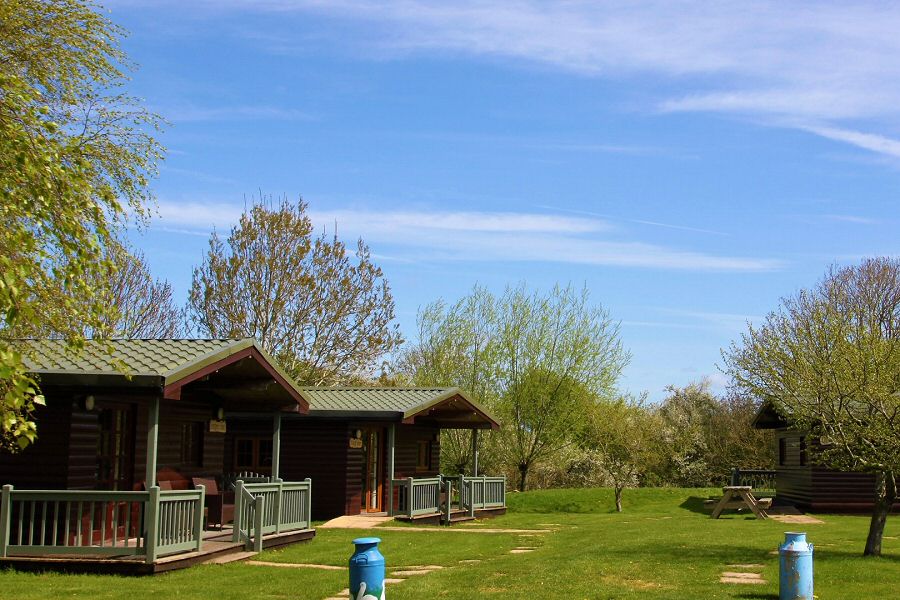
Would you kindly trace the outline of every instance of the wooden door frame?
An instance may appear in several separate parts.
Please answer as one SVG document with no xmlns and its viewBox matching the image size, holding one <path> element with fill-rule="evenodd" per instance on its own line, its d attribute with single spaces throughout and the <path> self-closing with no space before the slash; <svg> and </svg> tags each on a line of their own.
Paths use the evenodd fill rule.
<svg viewBox="0 0 900 600">
<path fill-rule="evenodd" d="M 384 434 L 385 430 L 383 427 L 369 426 L 362 428 L 365 451 L 364 479 L 363 484 L 361 513 L 375 513 L 384 511 L 384 443 Z M 371 508 L 371 492 L 368 488 L 371 474 L 370 469 L 371 462 L 368 455 L 370 444 L 370 435 L 373 431 L 376 435 L 375 445 L 377 454 L 375 479 L 377 483 L 374 491 L 376 498 L 376 508 Z"/>
<path fill-rule="evenodd" d="M 124 436 L 131 443 L 123 444 L 123 464 L 128 471 L 125 481 L 121 482 L 125 485 L 122 491 L 131 491 L 135 484 L 135 474 L 137 470 L 136 458 L 138 409 L 138 403 L 125 401 L 105 399 L 97 402 L 97 431 L 98 441 L 100 441 L 103 426 L 101 412 L 105 410 L 121 411 L 127 413 L 127 431 L 123 432 Z M 99 464 L 100 456 L 99 452 L 95 459 Z"/>
</svg>

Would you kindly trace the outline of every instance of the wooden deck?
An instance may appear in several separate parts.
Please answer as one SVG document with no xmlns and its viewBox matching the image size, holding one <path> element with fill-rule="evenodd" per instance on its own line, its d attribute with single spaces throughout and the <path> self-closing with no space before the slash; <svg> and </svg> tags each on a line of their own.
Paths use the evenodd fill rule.
<svg viewBox="0 0 900 600">
<path fill-rule="evenodd" d="M 410 523 L 434 525 L 439 525 L 443 523 L 444 516 L 442 512 L 430 514 L 418 515 L 412 518 L 402 515 L 394 515 L 395 520 Z M 507 507 L 496 507 L 498 508 L 481 509 L 475 510 L 475 518 L 491 518 L 505 514 L 507 511 Z M 461 522 L 472 520 L 474 518 L 469 516 L 467 512 L 459 509 L 452 509 L 450 516 L 450 525 Z"/>
<path fill-rule="evenodd" d="M 231 538 L 231 528 L 227 527 L 220 531 L 204 531 L 202 549 L 198 552 L 188 552 L 161 557 L 153 563 L 146 563 L 142 558 L 133 556 L 97 556 L 75 555 L 31 556 L 16 556 L 0 558 L 0 567 L 7 567 L 22 571 L 54 571 L 72 573 L 84 573 L 126 575 L 152 575 L 185 568 L 204 563 L 221 563 L 247 559 L 255 555 L 255 552 L 247 552 L 243 543 L 232 543 Z M 314 529 L 303 529 L 280 534 L 271 534 L 263 537 L 263 548 L 275 547 L 312 539 L 316 533 Z"/>
</svg>

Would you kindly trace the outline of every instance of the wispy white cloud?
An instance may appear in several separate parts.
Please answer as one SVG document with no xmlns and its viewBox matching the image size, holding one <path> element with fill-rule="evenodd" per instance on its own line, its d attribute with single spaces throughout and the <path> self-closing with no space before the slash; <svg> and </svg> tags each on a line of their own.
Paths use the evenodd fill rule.
<svg viewBox="0 0 900 600">
<path fill-rule="evenodd" d="M 705 228 L 640 219 L 617 217 L 597 212 L 557 207 L 546 205 L 536 205 L 540 208 L 551 210 L 597 217 L 613 221 L 618 221 L 684 231 L 722 236 L 730 235 L 720 231 Z"/>
<path fill-rule="evenodd" d="M 377 252 L 399 258 L 439 261 L 551 262 L 586 265 L 705 271 L 752 272 L 776 270 L 783 266 L 782 261 L 764 258 L 726 256 L 680 249 L 637 241 L 623 241 L 604 238 L 611 230 L 609 224 L 600 219 L 529 213 L 460 211 L 361 210 L 311 211 L 311 217 L 318 227 L 329 230 L 336 225 L 342 238 L 363 237 Z M 210 203 L 176 203 L 163 201 L 158 204 L 163 227 L 193 231 L 208 231 L 213 228 L 228 229 L 236 223 L 242 210 L 239 206 Z"/>
<path fill-rule="evenodd" d="M 654 309 L 661 313 L 683 318 L 691 322 L 704 324 L 724 331 L 733 332 L 741 331 L 746 329 L 747 324 L 761 321 L 765 318 L 759 315 L 730 313 L 724 312 L 687 310 L 658 307 Z"/>
<path fill-rule="evenodd" d="M 816 125 L 804 125 L 799 127 L 820 136 L 833 140 L 848 143 L 867 150 L 900 159 L 900 140 L 893 139 L 882 135 L 866 133 L 849 129 Z"/>
<path fill-rule="evenodd" d="M 841 214 L 827 214 L 820 217 L 827 221 L 828 221 L 861 225 L 878 225 L 883 224 L 883 220 L 855 215 Z"/>
<path fill-rule="evenodd" d="M 900 128 L 900 10 L 896 3 L 882 1 L 791 3 L 769 0 L 749 4 L 735 0 L 716 2 L 654 0 L 602 2 L 540 2 L 532 0 L 458 0 L 454 2 L 419 0 L 203 0 L 186 9 L 200 12 L 249 11 L 277 14 L 311 13 L 358 27 L 350 37 L 345 27 L 335 28 L 333 34 L 365 56 L 383 59 L 421 53 L 451 54 L 533 63 L 586 76 L 621 77 L 652 74 L 659 88 L 647 107 L 670 111 L 710 111 L 759 117 L 761 122 L 799 127 L 816 135 L 894 157 L 900 155 L 900 143 L 892 138 Z M 302 52 L 311 41 L 277 29 L 265 32 L 273 51 L 290 52 L 292 43 Z M 861 133 L 845 121 L 868 119 L 877 133 Z M 319 36 L 330 35 L 326 26 Z"/>
</svg>

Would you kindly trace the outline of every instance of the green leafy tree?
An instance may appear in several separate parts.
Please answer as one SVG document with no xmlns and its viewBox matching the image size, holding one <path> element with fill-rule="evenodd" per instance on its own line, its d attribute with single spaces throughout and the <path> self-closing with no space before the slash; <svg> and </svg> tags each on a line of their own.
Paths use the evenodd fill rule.
<svg viewBox="0 0 900 600">
<path fill-rule="evenodd" d="M 108 269 L 102 250 L 128 212 L 139 222 L 147 216 L 148 179 L 153 175 L 162 150 L 151 134 L 160 121 L 121 90 L 127 63 L 118 41 L 123 32 L 85 2 L 74 0 L 6 0 L 0 3 L 0 222 L 0 321 L 7 333 L 36 320 L 38 290 L 50 288 L 52 280 L 64 283 L 60 303 L 72 320 L 91 326 L 102 323 L 106 308 L 93 283 Z M 41 400 L 36 383 L 26 373 L 21 348 L 4 333 L 0 339 L 0 446 L 13 450 L 27 446 L 37 436 L 31 413 Z M 76 352 L 83 339 L 79 332 L 66 332 L 71 349 Z"/>
<path fill-rule="evenodd" d="M 762 326 L 750 329 L 725 355 L 728 372 L 741 392 L 771 403 L 786 420 L 818 439 L 817 450 L 810 458 L 833 469 L 871 472 L 876 476 L 875 502 L 864 555 L 880 555 L 885 522 L 897 495 L 896 473 L 900 472 L 900 260 L 892 258 L 872 258 L 852 267 L 832 267 L 815 287 L 782 300 L 779 308 L 768 315 Z"/>
<path fill-rule="evenodd" d="M 623 511 L 622 498 L 624 489 L 640 485 L 648 473 L 662 461 L 665 446 L 661 443 L 659 415 L 647 407 L 644 398 L 636 399 L 622 397 L 593 405 L 587 412 L 580 444 L 589 457 L 595 457 L 595 467 L 613 487 L 617 513 Z"/>
<path fill-rule="evenodd" d="M 244 213 L 225 241 L 213 233 L 202 265 L 195 268 L 188 303 L 189 319 L 201 333 L 214 337 L 254 337 L 301 383 L 309 385 L 330 385 L 354 381 L 377 370 L 379 361 L 402 342 L 394 317 L 394 300 L 381 269 L 372 262 L 367 246 L 359 239 L 354 257 L 337 237 L 315 236 L 305 203 L 282 199 L 275 207 L 259 201 Z"/>
<path fill-rule="evenodd" d="M 449 306 L 441 300 L 430 304 L 420 311 L 417 318 L 418 332 L 418 344 L 404 349 L 397 366 L 399 372 L 415 386 L 456 386 L 467 391 L 478 402 L 489 407 L 496 404 L 494 371 L 496 348 L 494 326 L 496 316 L 494 308 L 495 300 L 484 288 L 476 286 L 469 295 Z M 468 472 L 471 461 L 471 431 L 448 429 L 441 432 L 441 469 L 443 473 L 456 474 Z M 481 466 L 489 467 L 494 457 L 488 452 L 481 455 Z"/>
<path fill-rule="evenodd" d="M 576 433 L 589 405 L 598 399 L 612 396 L 617 379 L 629 358 L 618 338 L 618 327 L 603 309 L 590 303 L 587 290 L 576 291 L 570 287 L 555 287 L 549 294 L 532 293 L 522 286 L 507 289 L 499 298 L 480 288 L 449 309 L 439 301 L 420 312 L 420 339 L 405 355 L 405 367 L 414 383 L 421 385 L 458 385 L 466 388 L 498 414 L 503 424 L 500 432 L 486 438 L 487 457 L 515 472 L 520 490 L 526 489 L 529 473 L 535 464 L 545 461 L 576 442 Z M 462 445 L 451 453 L 464 464 Z"/>
</svg>

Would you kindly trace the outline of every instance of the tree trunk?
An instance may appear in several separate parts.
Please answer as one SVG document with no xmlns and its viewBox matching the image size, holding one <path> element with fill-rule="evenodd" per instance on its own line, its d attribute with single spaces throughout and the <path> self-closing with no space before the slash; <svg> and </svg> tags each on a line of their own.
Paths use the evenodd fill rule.
<svg viewBox="0 0 900 600">
<path fill-rule="evenodd" d="M 873 509 L 868 535 L 864 552 L 864 556 L 880 556 L 884 529 L 888 515 L 897 497 L 896 481 L 893 471 L 883 471 L 876 474 L 875 505 Z"/>
<path fill-rule="evenodd" d="M 615 489 L 615 496 L 616 512 L 623 512 L 622 503 L 622 498 L 623 488 L 617 486 Z"/>
<path fill-rule="evenodd" d="M 520 476 L 518 486 L 518 491 L 524 492 L 526 488 L 526 481 L 529 468 L 528 463 L 520 463 L 519 468 Z"/>
</svg>

